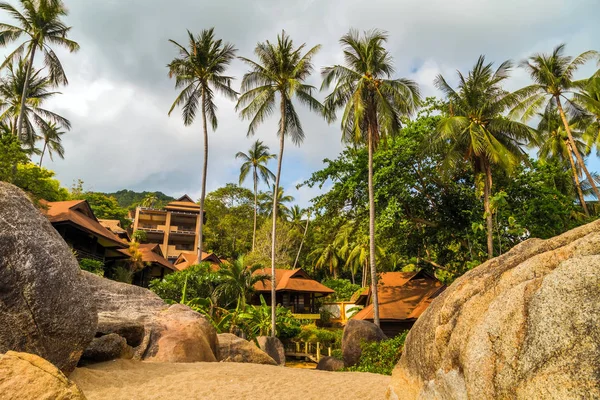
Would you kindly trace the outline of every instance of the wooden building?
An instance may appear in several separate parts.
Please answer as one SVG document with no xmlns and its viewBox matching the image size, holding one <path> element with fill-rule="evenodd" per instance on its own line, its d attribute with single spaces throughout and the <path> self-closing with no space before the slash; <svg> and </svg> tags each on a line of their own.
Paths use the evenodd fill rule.
<svg viewBox="0 0 600 400">
<path fill-rule="evenodd" d="M 162 279 L 167 275 L 178 270 L 163 256 L 160 245 L 156 244 L 139 244 L 138 250 L 142 256 L 142 260 L 145 264 L 145 267 L 141 270 L 136 272 L 133 277 L 132 284 L 147 288 L 151 280 L 156 279 Z M 129 250 L 125 249 L 120 251 L 125 255 L 130 256 Z"/>
<path fill-rule="evenodd" d="M 105 219 L 98 219 L 98 221 L 101 225 L 126 242 L 130 242 L 131 240 L 129 233 L 125 229 L 121 227 L 121 220 Z"/>
<path fill-rule="evenodd" d="M 193 265 L 198 264 L 198 257 L 197 252 L 182 252 L 173 263 L 175 268 L 180 271 L 184 270 L 188 268 Z M 222 264 L 226 260 L 222 260 L 212 253 L 203 252 L 201 262 L 210 262 L 213 270 L 218 270 Z"/>
<path fill-rule="evenodd" d="M 306 319 L 320 319 L 320 314 L 315 301 L 317 298 L 326 296 L 335 292 L 333 290 L 310 278 L 310 276 L 302 269 L 289 270 L 283 269 L 276 269 L 276 303 L 290 309 L 295 314 L 297 318 Z M 270 277 L 263 282 L 257 282 L 254 286 L 256 293 L 252 300 L 252 304 L 256 305 L 260 304 L 260 295 L 262 295 L 268 304 L 271 305 L 271 269 L 264 268 L 256 271 L 255 274 L 264 274 Z"/>
<path fill-rule="evenodd" d="M 378 282 L 378 292 L 380 323 L 382 331 L 389 337 L 395 336 L 401 332 L 410 329 L 419 316 L 424 312 L 434 299 L 447 287 L 437 279 L 424 271 L 416 272 L 393 272 L 381 273 Z M 355 303 L 365 307 L 351 318 L 366 320 L 373 322 L 373 309 L 370 286 L 357 296 Z"/>
</svg>

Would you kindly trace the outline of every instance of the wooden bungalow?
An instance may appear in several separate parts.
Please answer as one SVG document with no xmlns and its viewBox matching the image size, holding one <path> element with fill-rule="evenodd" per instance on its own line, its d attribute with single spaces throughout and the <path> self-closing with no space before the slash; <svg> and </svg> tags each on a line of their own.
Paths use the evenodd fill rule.
<svg viewBox="0 0 600 400">
<path fill-rule="evenodd" d="M 388 337 L 397 336 L 401 331 L 409 330 L 417 319 L 440 293 L 447 287 L 437 279 L 424 271 L 416 272 L 390 272 L 379 274 L 378 286 L 379 311 L 381 328 Z M 355 305 L 361 305 L 365 307 L 351 318 L 355 319 L 367 320 L 373 323 L 373 309 L 370 286 L 355 298 Z"/>
<path fill-rule="evenodd" d="M 86 258 L 101 261 L 105 266 L 126 258 L 120 250 L 129 247 L 123 240 L 100 224 L 86 200 L 70 200 L 72 201 L 49 202 L 41 201 L 42 211 L 65 241 L 75 252 L 76 257 L 80 260 Z"/>
<path fill-rule="evenodd" d="M 276 303 L 290 309 L 295 314 L 297 318 L 306 319 L 320 319 L 319 311 L 315 299 L 334 293 L 333 290 L 314 280 L 302 269 L 289 270 L 283 269 L 276 269 Z M 260 305 L 260 295 L 262 295 L 268 304 L 271 305 L 271 270 L 266 268 L 255 271 L 255 273 L 268 275 L 269 279 L 262 282 L 257 282 L 254 286 L 256 293 L 252 300 L 252 304 L 256 305 Z"/>
<path fill-rule="evenodd" d="M 162 279 L 167 275 L 178 270 L 168 260 L 164 258 L 160 245 L 151 243 L 149 244 L 139 244 L 138 249 L 142 256 L 142 260 L 146 265 L 143 269 L 135 273 L 133 277 L 132 284 L 147 288 L 150 281 L 154 279 Z M 128 249 L 122 249 L 121 252 L 126 255 L 130 256 Z"/>
<path fill-rule="evenodd" d="M 177 258 L 173 264 L 177 271 L 181 271 L 186 269 L 193 265 L 198 264 L 198 259 L 197 252 L 182 252 Z M 203 252 L 202 255 L 202 262 L 210 262 L 213 270 L 218 270 L 222 264 L 225 260 L 219 259 L 215 254 Z"/>
<path fill-rule="evenodd" d="M 98 221 L 101 225 L 126 242 L 130 242 L 131 240 L 129 234 L 126 230 L 122 228 L 120 220 L 106 219 L 98 219 Z"/>
</svg>

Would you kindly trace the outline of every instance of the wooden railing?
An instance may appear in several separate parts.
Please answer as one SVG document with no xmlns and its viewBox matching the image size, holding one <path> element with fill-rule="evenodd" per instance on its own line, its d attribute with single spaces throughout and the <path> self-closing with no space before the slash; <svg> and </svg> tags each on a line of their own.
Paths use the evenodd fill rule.
<svg viewBox="0 0 600 400">
<path fill-rule="evenodd" d="M 331 346 L 327 346 L 319 342 L 315 343 L 311 343 L 302 341 L 298 341 L 294 342 L 291 341 L 284 344 L 285 354 L 288 357 L 292 357 L 305 358 L 311 361 L 318 363 L 321 358 L 326 355 L 331 356 L 333 348 Z"/>
</svg>

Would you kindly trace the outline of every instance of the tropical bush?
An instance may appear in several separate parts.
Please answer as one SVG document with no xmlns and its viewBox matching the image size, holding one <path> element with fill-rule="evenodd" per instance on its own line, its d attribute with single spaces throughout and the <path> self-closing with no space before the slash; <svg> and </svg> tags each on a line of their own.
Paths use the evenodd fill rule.
<svg viewBox="0 0 600 400">
<path fill-rule="evenodd" d="M 330 278 L 324 279 L 321 283 L 336 292 L 328 296 L 327 299 L 329 301 L 349 301 L 353 294 L 357 291 L 361 289 L 361 286 L 357 284 L 353 284 L 350 280 L 346 279 L 335 279 Z"/>
<path fill-rule="evenodd" d="M 89 272 L 99 276 L 104 276 L 104 265 L 101 261 L 92 259 L 84 258 L 79 261 L 79 264 L 81 269 Z"/>
<path fill-rule="evenodd" d="M 186 299 L 206 298 L 211 296 L 220 282 L 221 278 L 219 272 L 213 272 L 209 263 L 200 263 L 202 264 L 193 265 L 182 271 L 175 272 L 166 276 L 162 279 L 155 279 L 150 282 L 149 288 L 164 300 L 169 300 L 176 303 L 181 302 L 184 292 L 184 286 L 186 286 Z"/>
<path fill-rule="evenodd" d="M 394 368 L 398 362 L 401 356 L 404 344 L 408 331 L 407 331 L 391 339 L 383 340 L 379 342 L 365 342 L 361 343 L 361 348 L 362 352 L 357 365 L 347 368 L 348 371 L 355 371 L 377 373 L 387 375 L 391 375 Z"/>
<path fill-rule="evenodd" d="M 118 266 L 114 271 L 113 275 L 113 279 L 116 281 L 131 284 L 133 280 L 133 277 L 134 273 L 129 267 L 125 266 Z"/>
<path fill-rule="evenodd" d="M 341 329 L 326 329 L 320 328 L 313 324 L 308 325 L 301 326 L 301 330 L 298 334 L 294 339 L 299 340 L 310 343 L 321 343 L 327 346 L 337 347 L 341 347 L 341 341 L 343 330 Z"/>
</svg>

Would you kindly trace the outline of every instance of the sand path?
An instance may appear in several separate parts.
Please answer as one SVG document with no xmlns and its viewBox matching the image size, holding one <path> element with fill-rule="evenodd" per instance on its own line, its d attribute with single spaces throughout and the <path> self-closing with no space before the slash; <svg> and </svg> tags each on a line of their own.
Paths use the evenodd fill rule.
<svg viewBox="0 0 600 400">
<path fill-rule="evenodd" d="M 376 374 L 353 372 L 330 372 L 252 364 L 230 363 L 153 363 L 124 360 L 118 360 L 76 369 L 70 377 L 81 389 L 89 400 L 134 400 L 219 399 L 276 399 L 303 400 L 316 399 L 320 400 L 337 399 L 383 399 L 390 377 Z"/>
</svg>

